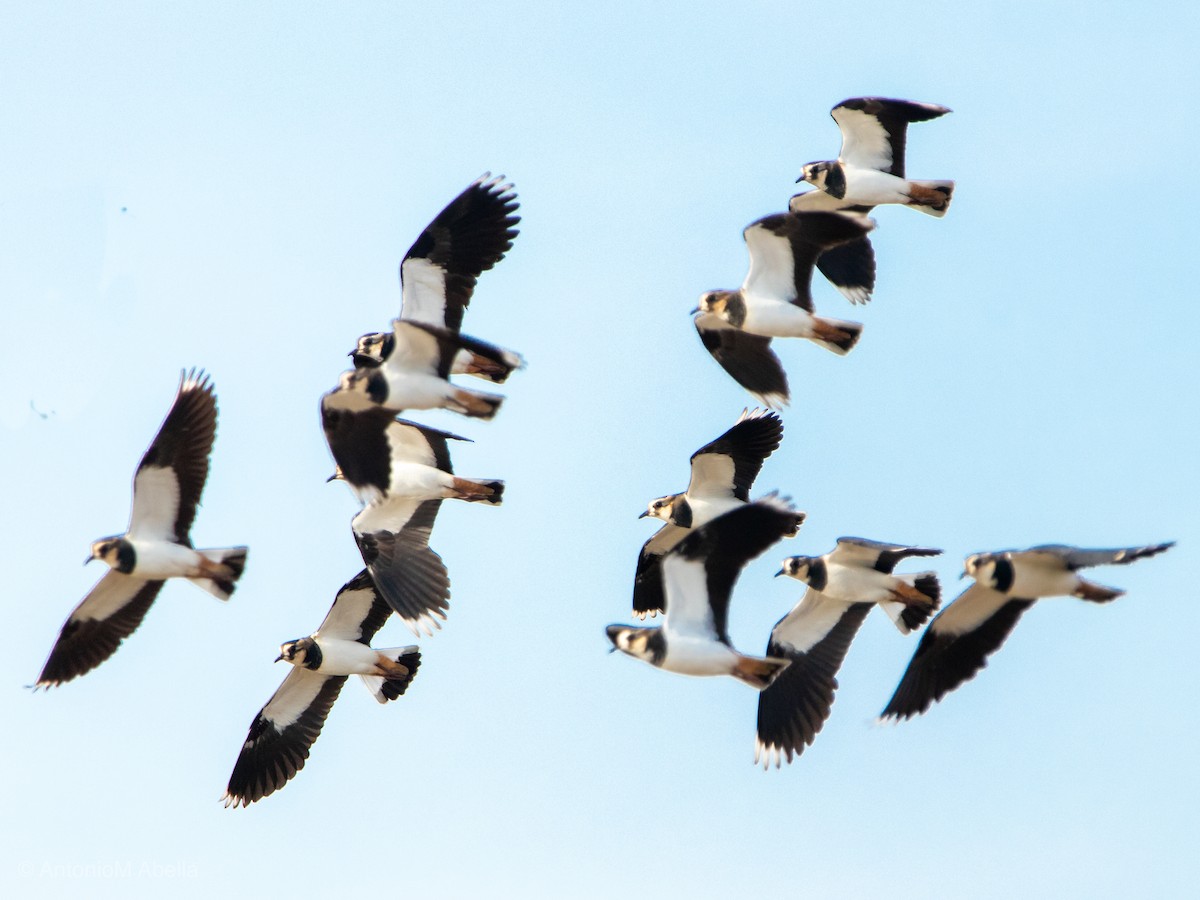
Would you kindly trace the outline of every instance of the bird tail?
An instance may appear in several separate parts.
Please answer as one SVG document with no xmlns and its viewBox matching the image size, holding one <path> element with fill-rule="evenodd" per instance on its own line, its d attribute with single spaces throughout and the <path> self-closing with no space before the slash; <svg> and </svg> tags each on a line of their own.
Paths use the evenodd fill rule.
<svg viewBox="0 0 1200 900">
<path fill-rule="evenodd" d="M 381 704 L 395 699 L 404 694 L 419 668 L 421 660 L 419 649 L 415 644 L 403 647 L 377 650 L 379 667 L 387 670 L 389 675 L 360 675 L 362 681 Z"/>
<path fill-rule="evenodd" d="M 455 410 L 469 417 L 475 417 L 490 421 L 494 416 L 505 398 L 502 396 L 460 389 L 454 392 L 453 398 L 455 405 Z"/>
<path fill-rule="evenodd" d="M 1102 603 L 1109 602 L 1123 595 L 1125 591 L 1090 582 L 1081 579 L 1073 595 L 1078 598 L 1088 601 Z"/>
<path fill-rule="evenodd" d="M 904 595 L 904 599 L 884 601 L 880 606 L 903 634 L 908 634 L 920 627 L 940 605 L 940 585 L 936 573 L 932 572 L 897 575 L 904 586 L 898 591 Z"/>
<path fill-rule="evenodd" d="M 753 657 L 737 654 L 735 665 L 731 674 L 739 680 L 760 691 L 765 690 L 783 670 L 790 664 L 791 660 L 770 657 L 764 658 Z"/>
<path fill-rule="evenodd" d="M 907 205 L 927 214 L 937 217 L 941 217 L 945 215 L 950 205 L 955 183 L 954 181 L 909 181 L 909 194 L 910 200 Z"/>
<path fill-rule="evenodd" d="M 238 581 L 243 573 L 248 551 L 248 547 L 231 547 L 233 548 L 205 549 L 197 551 L 204 560 L 202 564 L 203 577 L 189 578 L 188 580 L 222 600 L 228 600 L 234 591 Z"/>
<path fill-rule="evenodd" d="M 812 321 L 813 332 L 810 339 L 829 350 L 839 355 L 844 355 L 850 351 L 858 341 L 863 327 L 860 323 L 813 316 Z"/>
<path fill-rule="evenodd" d="M 513 351 L 503 350 L 498 360 L 490 359 L 479 354 L 471 354 L 466 367 L 465 373 L 499 384 L 504 383 L 513 371 L 524 368 L 526 364 L 524 358 L 519 354 Z"/>
<path fill-rule="evenodd" d="M 493 505 L 501 505 L 505 484 L 504 480 L 472 480 L 455 477 L 453 483 L 456 498 L 471 502 L 483 502 Z"/>
</svg>

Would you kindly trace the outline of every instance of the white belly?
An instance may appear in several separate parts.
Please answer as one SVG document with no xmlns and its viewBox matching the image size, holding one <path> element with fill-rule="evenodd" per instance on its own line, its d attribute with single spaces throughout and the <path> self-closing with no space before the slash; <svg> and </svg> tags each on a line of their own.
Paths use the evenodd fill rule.
<svg viewBox="0 0 1200 900">
<path fill-rule="evenodd" d="M 847 181 L 846 194 L 841 202 L 845 204 L 861 205 L 904 204 L 908 203 L 908 181 L 893 175 L 873 169 L 844 166 Z"/>
<path fill-rule="evenodd" d="M 733 650 L 723 643 L 713 640 L 678 638 L 673 637 L 667 645 L 667 651 L 660 668 L 677 673 L 696 676 L 729 675 L 734 669 L 737 657 Z"/>
<path fill-rule="evenodd" d="M 357 674 L 368 675 L 377 674 L 375 666 L 377 657 L 376 651 L 358 642 L 317 636 L 317 642 L 322 654 L 322 663 L 316 671 L 326 675 L 348 675 Z"/>
<path fill-rule="evenodd" d="M 1075 573 L 1057 568 L 1046 568 L 1038 566 L 1016 565 L 1014 573 L 1013 584 L 1007 592 L 1010 596 L 1018 598 L 1036 598 L 1071 595 L 1077 586 L 1078 579 Z"/>
<path fill-rule="evenodd" d="M 782 301 L 748 298 L 746 317 L 742 325 L 742 330 L 757 335 L 769 337 L 809 337 L 812 333 L 812 317 L 807 311 L 796 305 Z"/>
<path fill-rule="evenodd" d="M 687 501 L 692 513 L 692 529 L 697 528 L 717 517 L 744 505 L 743 501 L 737 499 L 731 496 L 718 497 L 694 496 L 688 494 Z"/>
<path fill-rule="evenodd" d="M 831 564 L 827 566 L 828 582 L 822 593 L 830 598 L 842 603 L 849 604 L 861 602 L 883 602 L 891 599 L 890 588 L 897 579 L 888 574 L 856 566 L 845 566 Z"/>
<path fill-rule="evenodd" d="M 132 574 L 146 579 L 157 580 L 173 577 L 195 577 L 199 575 L 200 555 L 193 549 L 172 542 L 131 540 L 135 554 L 135 565 Z"/>
<path fill-rule="evenodd" d="M 442 407 L 454 391 L 454 387 L 443 379 L 425 373 L 401 370 L 386 367 L 388 387 L 388 397 L 385 406 L 390 409 L 433 409 Z"/>
<path fill-rule="evenodd" d="M 399 463 L 393 462 L 391 468 L 391 482 L 387 494 L 391 497 L 405 497 L 422 500 L 443 498 L 451 496 L 452 476 L 434 467 L 415 463 Z"/>
</svg>

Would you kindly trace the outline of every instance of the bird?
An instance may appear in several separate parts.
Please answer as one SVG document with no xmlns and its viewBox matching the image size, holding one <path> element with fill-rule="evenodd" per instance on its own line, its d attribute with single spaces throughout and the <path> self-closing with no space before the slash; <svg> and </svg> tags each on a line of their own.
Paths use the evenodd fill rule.
<svg viewBox="0 0 1200 900">
<path fill-rule="evenodd" d="M 514 227 L 521 219 L 514 214 L 519 206 L 512 184 L 485 172 L 457 196 L 429 223 L 403 257 L 399 269 L 402 297 L 401 319 L 459 332 L 464 313 L 470 301 L 479 275 L 504 258 L 518 232 Z M 524 360 L 516 351 L 502 350 L 499 359 L 463 347 L 457 351 L 450 368 L 451 374 L 470 374 L 498 383 L 504 382 L 512 371 L 524 367 Z M 361 335 L 351 355 L 357 368 L 375 368 L 390 356 L 395 346 L 394 333 L 379 332 Z"/>
<path fill-rule="evenodd" d="M 894 203 L 906 204 L 932 215 L 941 216 L 948 210 L 954 186 L 954 181 L 910 182 L 905 179 L 905 149 L 907 124 L 937 118 L 952 110 L 935 104 L 882 98 L 864 97 L 844 100 L 830 111 L 843 136 L 842 148 L 838 160 L 808 163 L 798 180 L 810 183 L 818 189 L 793 196 L 789 203 L 790 212 L 835 211 L 866 216 L 877 204 Z M 869 238 L 863 237 L 824 251 L 816 261 L 817 268 L 853 303 L 869 302 L 875 283 L 875 254 Z"/>
<path fill-rule="evenodd" d="M 358 411 L 378 406 L 397 412 L 407 409 L 448 409 L 466 416 L 491 420 L 504 400 L 502 396 L 461 388 L 449 381 L 452 363 L 459 351 L 465 348 L 478 355 L 502 361 L 504 351 L 477 339 L 446 329 L 418 322 L 395 319 L 393 325 L 394 344 L 391 353 L 375 368 L 359 367 L 343 373 L 336 388 L 325 396 L 330 407 Z"/>
<path fill-rule="evenodd" d="M 936 104 L 877 97 L 859 97 L 845 100 L 833 107 L 831 115 L 841 130 L 842 144 L 838 159 L 806 163 L 797 181 L 812 184 L 818 190 L 794 196 L 788 206 L 793 212 L 843 210 L 864 213 L 881 204 L 902 204 L 937 217 L 945 215 L 952 199 L 954 181 L 911 181 L 905 177 L 905 146 L 907 124 L 935 119 L 952 111 Z"/>
<path fill-rule="evenodd" d="M 501 505 L 505 484 L 501 479 L 466 479 L 454 476 L 447 442 L 466 438 L 395 417 L 390 411 L 378 407 L 352 413 L 322 404 L 322 426 L 337 468 L 333 477 L 345 481 L 364 507 L 350 522 L 357 545 L 378 590 L 412 632 L 430 634 L 449 607 L 449 577 L 442 559 L 429 545 L 430 534 L 443 498 Z"/>
<path fill-rule="evenodd" d="M 719 516 L 687 534 L 662 560 L 662 572 L 667 604 L 661 627 L 611 625 L 605 630 L 613 648 L 653 666 L 681 674 L 701 676 L 729 675 L 761 691 L 767 687 L 789 663 L 786 659 L 750 657 L 734 650 L 726 629 L 731 592 L 743 566 L 793 529 L 797 512 L 788 500 L 770 495 Z"/>
<path fill-rule="evenodd" d="M 882 607 L 904 635 L 921 626 L 940 602 L 940 585 L 935 572 L 892 575 L 893 569 L 903 558 L 936 556 L 942 550 L 880 542 L 854 537 L 840 537 L 834 550 L 820 557 L 794 556 L 786 558 L 777 575 L 787 575 L 809 585 L 800 602 L 772 628 L 766 655 L 792 660 L 790 666 L 759 697 L 755 760 L 765 767 L 791 761 L 811 745 L 828 717 L 838 684 L 836 675 L 859 628 L 874 604 Z"/>
<path fill-rule="evenodd" d="M 868 233 L 874 225 L 869 219 L 832 212 L 814 213 L 777 213 L 758 219 L 742 231 L 750 256 L 750 268 L 740 290 L 709 291 L 701 295 L 698 306 L 692 310 L 695 325 L 705 347 L 735 380 L 771 409 L 788 404 L 789 394 L 786 373 L 770 346 L 771 337 L 804 337 L 842 356 L 854 347 L 863 327 L 857 323 L 814 316 L 811 283 L 813 264 L 823 250 Z"/>
<path fill-rule="evenodd" d="M 201 369 L 182 373 L 174 403 L 134 473 L 131 516 L 126 533 L 94 540 L 85 564 L 97 558 L 111 567 L 67 618 L 34 688 L 56 686 L 89 672 L 114 654 L 123 640 L 137 629 L 168 578 L 185 578 L 223 601 L 230 598 L 243 571 L 248 551 L 245 546 L 197 550 L 192 547 L 190 532 L 209 471 L 209 458 L 216 434 L 217 406 L 213 383 Z"/>
<path fill-rule="evenodd" d="M 1054 596 L 1071 596 L 1098 603 L 1110 602 L 1125 592 L 1090 582 L 1078 575 L 1080 569 L 1109 564 L 1126 564 L 1167 551 L 1174 541 L 1146 546 L 1109 549 L 1085 549 L 1064 545 L 1042 545 L 1023 550 L 1011 550 L 974 554 L 966 558 L 963 575 L 975 581 L 931 621 L 894 693 L 881 715 L 881 719 L 905 720 L 924 712 L 935 702 L 977 674 L 987 663 L 987 657 L 1000 648 L 1021 616 L 1038 599 Z"/>
<path fill-rule="evenodd" d="M 699 449 L 690 457 L 691 477 L 686 491 L 655 498 L 638 517 L 654 517 L 665 523 L 641 548 L 635 574 L 632 606 L 634 615 L 640 619 L 655 615 L 664 608 L 665 599 L 662 585 L 661 560 L 691 529 L 705 524 L 716 516 L 749 502 L 749 491 L 765 460 L 780 445 L 784 425 L 776 413 L 755 408 L 752 412 L 745 409 L 734 425 L 717 438 Z M 806 516 L 798 511 L 795 524 L 797 530 Z"/>
<path fill-rule="evenodd" d="M 417 645 L 374 650 L 369 643 L 391 614 L 391 607 L 381 599 L 366 568 L 341 587 L 321 626 L 310 636 L 282 643 L 276 662 L 285 661 L 294 666 L 273 695 L 253 719 L 222 798 L 226 807 L 247 806 L 283 787 L 302 769 L 331 709 L 349 675 L 359 675 L 377 701 L 384 704 L 404 694 L 419 668 L 421 657 Z"/>
</svg>

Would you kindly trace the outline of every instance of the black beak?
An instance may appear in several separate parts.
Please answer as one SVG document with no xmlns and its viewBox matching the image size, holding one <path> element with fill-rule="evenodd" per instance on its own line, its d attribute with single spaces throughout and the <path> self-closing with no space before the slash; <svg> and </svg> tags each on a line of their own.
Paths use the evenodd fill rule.
<svg viewBox="0 0 1200 900">
<path fill-rule="evenodd" d="M 774 577 L 778 577 L 784 575 L 785 575 L 785 569 L 781 568 L 778 572 L 775 573 Z"/>
<path fill-rule="evenodd" d="M 960 581 L 968 577 L 968 574 L 965 568 L 964 569 L 960 575 L 959 578 Z"/>
<path fill-rule="evenodd" d="M 85 566 L 92 561 L 92 560 L 96 558 L 93 556 L 89 556 L 89 557 L 85 559 L 83 565 Z"/>
<path fill-rule="evenodd" d="M 650 514 L 649 510 L 648 509 L 641 512 L 638 517 L 639 519 L 642 518 L 649 516 Z"/>
<path fill-rule="evenodd" d="M 338 479 L 338 473 L 336 472 L 331 475 L 325 479 L 325 483 L 329 483 Z"/>
<path fill-rule="evenodd" d="M 699 306 L 694 307 L 688 314 L 693 316 L 699 313 L 701 310 Z"/>
<path fill-rule="evenodd" d="M 796 179 L 795 183 L 800 183 L 806 180 L 803 173 Z"/>
<path fill-rule="evenodd" d="M 285 658 L 284 657 L 282 653 L 273 661 L 276 663 L 283 660 Z"/>
</svg>

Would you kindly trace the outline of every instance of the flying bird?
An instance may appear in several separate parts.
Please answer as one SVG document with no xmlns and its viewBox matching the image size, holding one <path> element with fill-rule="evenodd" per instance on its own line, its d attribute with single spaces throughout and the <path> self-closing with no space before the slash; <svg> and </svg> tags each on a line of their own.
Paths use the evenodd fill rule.
<svg viewBox="0 0 1200 900">
<path fill-rule="evenodd" d="M 1173 546 L 1174 541 L 1150 546 L 1114 549 L 1083 549 L 1062 545 L 1044 545 L 1028 549 L 975 554 L 966 558 L 964 575 L 976 580 L 935 618 L 923 635 L 915 654 L 880 718 L 898 720 L 917 716 L 986 666 L 987 657 L 1000 648 L 1022 614 L 1038 599 L 1054 596 L 1069 596 L 1100 603 L 1111 601 L 1125 592 L 1086 581 L 1077 571 L 1098 565 L 1125 564 L 1160 553 Z"/>
<path fill-rule="evenodd" d="M 897 203 L 912 206 L 931 215 L 943 216 L 949 207 L 954 181 L 910 182 L 905 179 L 905 149 L 907 124 L 934 119 L 951 111 L 946 106 L 883 98 L 853 98 L 836 105 L 830 113 L 842 131 L 842 147 L 839 159 L 807 164 L 799 180 L 808 182 L 818 189 L 793 196 L 788 207 L 793 212 L 833 210 L 865 216 L 878 204 Z M 869 238 L 863 237 L 823 252 L 815 265 L 853 304 L 869 301 L 875 282 L 875 257 Z"/>
<path fill-rule="evenodd" d="M 465 348 L 478 355 L 501 362 L 506 351 L 460 333 L 418 322 L 396 319 L 393 323 L 393 344 L 391 353 L 375 368 L 359 368 L 343 373 L 336 388 L 325 396 L 329 407 L 355 411 L 381 407 L 397 412 L 407 409 L 428 409 L 445 408 L 469 417 L 492 419 L 504 400 L 502 396 L 461 388 L 449 381 L 452 363 L 458 353 Z"/>
<path fill-rule="evenodd" d="M 511 248 L 520 217 L 514 215 L 519 206 L 512 184 L 487 172 L 456 197 L 433 219 L 405 254 L 399 268 L 402 296 L 400 319 L 458 332 L 480 274 L 497 264 Z M 504 349 L 498 355 L 483 356 L 465 345 L 457 350 L 449 371 L 453 374 L 470 374 L 498 383 L 504 382 L 512 371 L 525 365 L 521 355 Z M 380 332 L 361 336 L 352 355 L 356 367 L 375 368 L 388 359 L 395 348 L 395 334 Z"/>
<path fill-rule="evenodd" d="M 93 541 L 87 562 L 97 558 L 111 567 L 66 620 L 35 687 L 55 686 L 84 674 L 108 659 L 126 637 L 138 628 L 167 578 L 185 578 L 223 601 L 230 597 L 242 573 L 247 555 L 247 547 L 195 550 L 191 544 L 190 531 L 209 470 L 209 458 L 216 432 L 217 412 L 216 397 L 207 375 L 195 369 L 182 375 L 176 398 L 158 433 L 144 455 L 134 475 L 132 509 L 127 532 Z"/>
<path fill-rule="evenodd" d="M 661 497 L 651 501 L 640 517 L 654 516 L 665 524 L 642 546 L 636 569 L 633 594 L 633 613 L 639 619 L 655 615 L 665 607 L 660 561 L 690 530 L 748 502 L 748 493 L 765 460 L 780 444 L 783 431 L 782 421 L 776 413 L 756 409 L 743 412 L 735 424 L 721 435 L 695 452 L 690 459 L 691 477 L 686 491 Z M 804 520 L 804 513 L 796 513 L 796 529 Z"/>
<path fill-rule="evenodd" d="M 364 561 L 380 593 L 414 633 L 431 633 L 449 606 L 449 577 L 441 557 L 428 545 L 432 528 L 443 498 L 498 505 L 503 501 L 504 481 L 497 479 L 466 479 L 454 476 L 447 442 L 466 438 L 394 417 L 389 410 L 377 408 L 352 413 L 322 404 L 323 429 L 337 468 L 335 477 L 344 480 L 364 506 L 350 524 Z"/>
<path fill-rule="evenodd" d="M 873 605 L 880 605 L 904 635 L 922 625 L 940 601 L 940 586 L 935 572 L 893 575 L 894 568 L 903 558 L 937 556 L 941 550 L 877 542 L 860 538 L 841 537 L 833 551 L 820 557 L 793 556 L 786 559 L 777 575 L 787 575 L 809 585 L 800 602 L 774 626 L 767 647 L 767 655 L 791 660 L 791 665 L 759 697 L 755 761 L 768 768 L 773 761 L 777 768 L 785 758 L 789 763 L 811 745 L 829 715 L 838 683 L 836 677 L 850 644 Z"/>
<path fill-rule="evenodd" d="M 661 627 L 609 625 L 605 631 L 614 648 L 665 671 L 701 676 L 730 675 L 759 690 L 764 690 L 788 663 L 787 659 L 747 657 L 734 649 L 727 632 L 728 607 L 733 587 L 744 565 L 794 529 L 797 513 L 790 503 L 772 495 L 732 510 L 689 532 L 661 561 L 667 608 Z"/>
<path fill-rule="evenodd" d="M 750 268 L 740 290 L 709 291 L 702 295 L 698 306 L 693 311 L 694 323 L 705 347 L 737 382 L 757 397 L 765 405 L 776 409 L 788 403 L 789 395 L 786 373 L 769 345 L 772 337 L 804 337 L 838 354 L 846 354 L 858 341 L 862 328 L 861 324 L 815 316 L 811 292 L 811 280 L 814 263 L 823 250 L 865 235 L 874 225 L 869 219 L 832 212 L 798 214 L 784 213 L 769 215 L 747 226 L 743 233 L 750 256 Z"/>
<path fill-rule="evenodd" d="M 842 146 L 838 159 L 806 163 L 798 180 L 811 184 L 818 190 L 793 197 L 789 207 L 793 212 L 841 210 L 864 213 L 880 204 L 902 204 L 939 217 L 945 214 L 951 201 L 954 181 L 911 181 L 905 177 L 905 146 L 907 124 L 935 119 L 951 111 L 946 107 L 934 104 L 875 97 L 845 99 L 830 111 L 842 134 Z"/>
<path fill-rule="evenodd" d="M 369 643 L 391 614 L 391 607 L 380 598 L 366 569 L 339 589 L 333 604 L 315 634 L 282 644 L 276 662 L 283 660 L 294 666 L 275 693 L 254 718 L 233 770 L 223 800 L 226 807 L 246 806 L 280 789 L 302 769 L 331 709 L 349 675 L 358 675 L 381 704 L 403 695 L 421 663 L 417 646 L 373 650 Z"/>
</svg>

